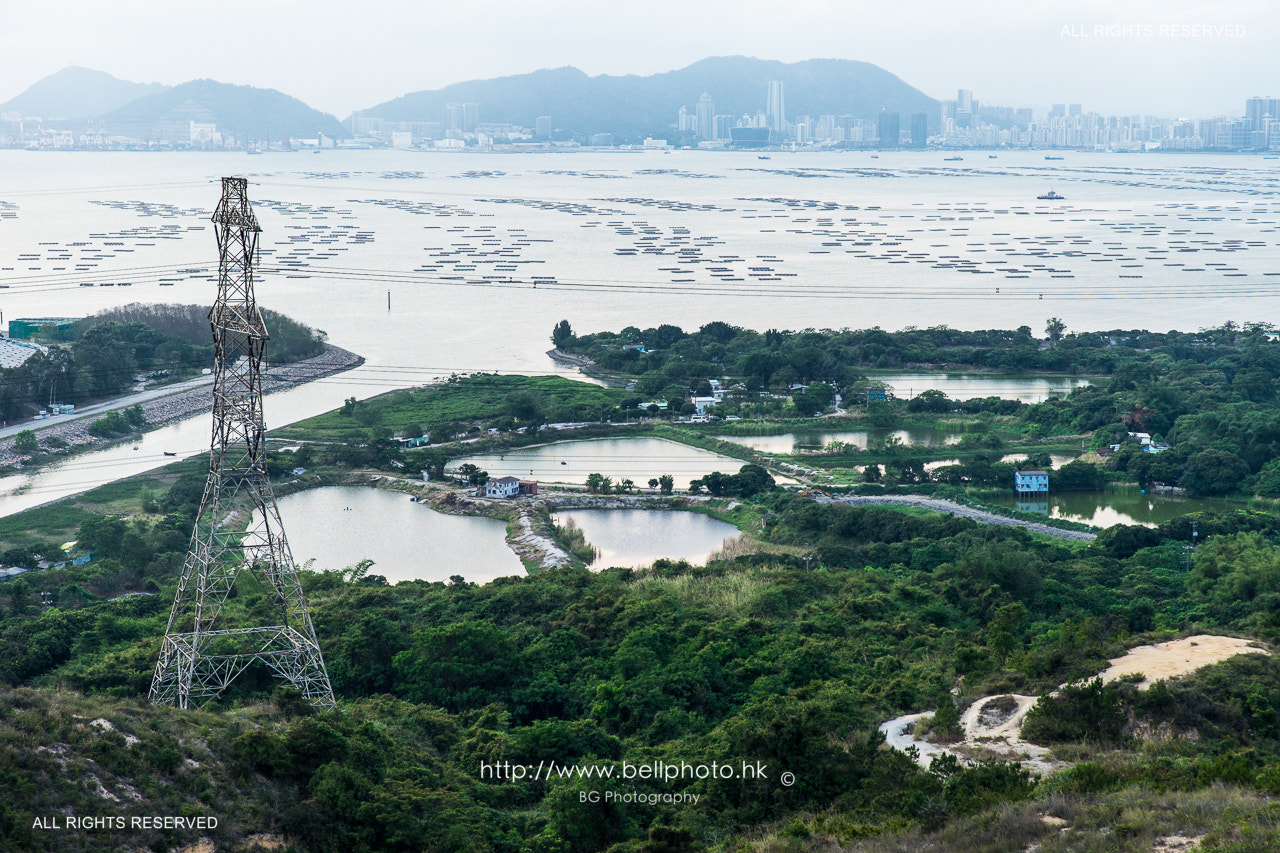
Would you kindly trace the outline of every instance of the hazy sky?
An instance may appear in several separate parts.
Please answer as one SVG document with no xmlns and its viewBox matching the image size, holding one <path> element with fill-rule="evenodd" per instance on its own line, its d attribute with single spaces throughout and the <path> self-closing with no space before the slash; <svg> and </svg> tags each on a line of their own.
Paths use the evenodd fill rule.
<svg viewBox="0 0 1280 853">
<path fill-rule="evenodd" d="M 199 78 L 277 89 L 340 117 L 400 95 L 466 80 L 572 65 L 590 74 L 646 74 L 675 69 L 707 56 L 738 54 L 790 62 L 815 57 L 865 60 L 879 65 L 935 98 L 951 98 L 957 88 L 969 88 L 985 104 L 1043 107 L 1056 102 L 1082 103 L 1086 110 L 1193 117 L 1242 113 L 1245 97 L 1280 93 L 1280 3 L 1275 0 L 969 0 L 418 0 L 410 2 L 311 0 L 0 0 L 0 104 L 60 68 L 77 64 L 136 82 L 180 83 Z"/>
</svg>

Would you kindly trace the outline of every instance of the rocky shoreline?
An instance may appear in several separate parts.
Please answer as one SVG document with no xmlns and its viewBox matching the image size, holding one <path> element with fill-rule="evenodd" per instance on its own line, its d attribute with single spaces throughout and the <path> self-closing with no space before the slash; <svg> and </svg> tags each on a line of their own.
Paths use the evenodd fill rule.
<svg viewBox="0 0 1280 853">
<path fill-rule="evenodd" d="M 313 358 L 269 368 L 263 372 L 262 386 L 264 394 L 285 390 L 301 384 L 355 368 L 364 362 L 364 357 L 327 343 L 324 352 Z M 211 385 L 202 386 L 141 403 L 148 431 L 188 417 L 211 411 Z M 98 444 L 107 444 L 117 439 L 105 439 L 89 434 L 88 427 L 97 418 L 91 416 L 43 427 L 36 433 L 43 446 L 49 438 L 58 438 L 74 451 Z M 14 451 L 14 437 L 0 440 L 0 467 L 20 464 L 25 458 Z M 50 449 L 45 445 L 42 450 Z"/>
</svg>

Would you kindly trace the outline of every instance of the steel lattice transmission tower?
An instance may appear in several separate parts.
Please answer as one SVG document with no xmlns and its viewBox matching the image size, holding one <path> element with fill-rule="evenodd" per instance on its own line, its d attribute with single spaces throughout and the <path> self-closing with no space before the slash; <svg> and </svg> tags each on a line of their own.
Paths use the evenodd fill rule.
<svg viewBox="0 0 1280 853">
<path fill-rule="evenodd" d="M 209 315 L 215 347 L 212 417 L 213 424 L 209 474 L 150 691 L 151 702 L 185 709 L 216 697 L 254 661 L 262 662 L 317 707 L 334 706 L 333 692 L 266 471 L 261 376 L 261 362 L 268 335 L 254 298 L 253 277 L 259 227 L 247 197 L 247 178 L 222 178 L 222 198 L 213 216 L 220 255 L 218 295 Z M 220 615 L 238 576 L 247 571 L 259 577 L 271 600 L 273 626 L 218 627 Z M 248 529 L 241 532 L 228 522 L 244 513 L 253 513 Z"/>
</svg>

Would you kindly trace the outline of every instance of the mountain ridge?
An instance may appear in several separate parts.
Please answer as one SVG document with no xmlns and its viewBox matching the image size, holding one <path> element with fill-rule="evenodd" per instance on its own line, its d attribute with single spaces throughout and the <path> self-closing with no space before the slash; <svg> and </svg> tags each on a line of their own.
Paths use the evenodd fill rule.
<svg viewBox="0 0 1280 853">
<path fill-rule="evenodd" d="M 682 105 L 693 112 L 703 91 L 711 94 L 717 115 L 753 115 L 766 107 L 768 82 L 778 80 L 784 84 L 786 116 L 832 114 L 871 119 L 883 108 L 904 114 L 925 112 L 932 132 L 939 125 L 940 102 L 917 90 L 892 73 L 870 63 L 838 59 L 814 59 L 793 63 L 732 56 L 707 58 L 677 70 L 650 75 L 590 76 L 571 66 L 542 69 L 524 74 L 457 83 L 438 89 L 409 93 L 356 113 L 389 121 L 440 121 L 448 102 L 478 103 L 479 121 L 516 124 L 532 127 L 538 116 L 550 115 L 556 127 L 575 134 L 610 132 L 631 136 L 668 131 Z"/>
<path fill-rule="evenodd" d="M 78 121 L 87 119 L 119 108 L 140 97 L 161 92 L 169 88 L 157 83 L 142 84 L 119 79 L 109 73 L 72 65 L 41 79 L 17 96 L 0 105 L 0 113 L 15 111 L 52 120 Z"/>
<path fill-rule="evenodd" d="M 832 115 L 871 120 L 884 108 L 904 116 L 922 111 L 934 133 L 940 120 L 940 103 L 879 66 L 855 60 L 813 59 L 792 63 L 741 56 L 709 57 L 680 69 L 648 75 L 590 75 L 572 66 L 540 69 L 527 73 L 455 83 L 439 89 L 412 92 L 354 113 L 352 117 L 374 117 L 390 122 L 439 122 L 447 128 L 446 111 L 450 103 L 477 104 L 473 121 L 535 128 L 538 117 L 549 116 L 558 135 L 582 138 L 594 133 L 613 133 L 617 142 L 672 135 L 681 106 L 695 114 L 701 94 L 711 94 L 716 115 L 753 119 L 766 108 L 769 83 L 781 80 L 785 92 L 785 117 Z M 285 137 L 349 137 L 351 125 L 279 91 L 199 79 L 170 87 L 121 81 L 107 73 L 71 66 L 39 81 L 0 107 L 0 111 L 41 117 L 49 126 L 84 131 L 91 120 L 108 134 L 179 143 L 189 140 L 191 122 L 217 124 L 220 132 L 248 142 L 272 141 Z"/>
</svg>

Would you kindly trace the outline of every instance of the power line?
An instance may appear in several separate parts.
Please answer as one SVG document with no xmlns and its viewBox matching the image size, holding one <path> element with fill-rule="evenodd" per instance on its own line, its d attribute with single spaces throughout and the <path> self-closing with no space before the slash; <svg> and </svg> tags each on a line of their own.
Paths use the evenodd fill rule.
<svg viewBox="0 0 1280 853">
<path fill-rule="evenodd" d="M 890 284 L 800 282 L 781 284 L 770 281 L 665 281 L 654 279 L 598 279 L 549 276 L 482 275 L 309 264 L 305 266 L 278 263 L 262 265 L 258 270 L 291 278 L 339 279 L 390 284 L 439 285 L 453 287 L 562 292 L 584 292 L 681 295 L 720 298 L 755 297 L 797 299 L 948 299 L 994 301 L 1029 301 L 1081 300 L 1261 298 L 1280 295 L 1280 275 L 1247 273 L 1248 281 L 1207 285 L 1203 277 L 1183 283 L 1151 280 L 1140 284 L 1134 279 L 1109 280 L 1091 284 L 1062 285 L 1063 279 L 1028 279 L 994 278 L 978 284 L 896 281 Z M 216 271 L 207 264 L 191 262 L 135 267 L 0 276 L 0 287 L 22 294 L 46 292 L 91 284 L 123 286 L 216 281 Z M 1262 276 L 1276 278 L 1276 282 L 1257 280 Z"/>
</svg>

